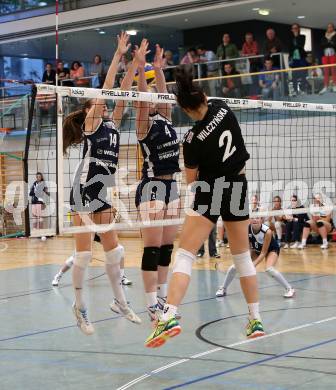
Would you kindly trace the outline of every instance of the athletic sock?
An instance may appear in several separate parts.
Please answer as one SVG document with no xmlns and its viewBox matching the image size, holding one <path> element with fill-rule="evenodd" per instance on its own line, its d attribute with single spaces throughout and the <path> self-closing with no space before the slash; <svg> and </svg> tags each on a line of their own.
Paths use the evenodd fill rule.
<svg viewBox="0 0 336 390">
<path fill-rule="evenodd" d="M 159 284 L 157 288 L 157 296 L 160 298 L 166 298 L 167 296 L 167 283 L 163 283 L 165 284 Z"/>
<path fill-rule="evenodd" d="M 121 284 L 120 271 L 120 265 L 118 264 L 105 264 L 105 266 L 106 272 L 108 276 L 113 290 L 114 296 L 117 300 L 122 306 L 126 306 L 127 305 L 127 301 Z"/>
<path fill-rule="evenodd" d="M 75 293 L 75 297 L 76 307 L 79 309 L 84 309 L 85 305 L 83 299 L 83 286 L 85 275 L 85 271 L 87 270 L 76 265 L 74 265 L 73 270 L 72 277 L 73 281 L 73 285 Z"/>
<path fill-rule="evenodd" d="M 125 275 L 125 269 L 124 268 L 120 268 L 120 275 L 122 280 Z"/>
<path fill-rule="evenodd" d="M 306 239 L 302 239 L 302 242 L 301 240 L 302 245 L 306 245 L 307 240 Z"/>
<path fill-rule="evenodd" d="M 235 277 L 236 273 L 237 273 L 236 269 L 233 264 L 232 266 L 230 266 L 225 276 L 223 287 L 225 291 L 226 290 L 232 282 Z"/>
<path fill-rule="evenodd" d="M 177 307 L 173 305 L 169 304 L 165 304 L 164 307 L 162 314 L 160 318 L 160 320 L 165 322 L 169 320 L 170 318 L 175 317 L 177 311 Z"/>
<path fill-rule="evenodd" d="M 260 314 L 259 311 L 259 302 L 255 302 L 257 303 L 250 303 L 248 304 L 249 312 L 249 319 L 252 320 L 254 319 L 261 320 Z"/>
<path fill-rule="evenodd" d="M 150 306 L 155 306 L 157 303 L 157 292 L 150 292 L 145 294 L 146 296 L 146 300 L 147 306 L 152 307 Z"/>
<path fill-rule="evenodd" d="M 323 245 L 324 245 L 328 244 L 328 240 L 327 239 L 323 239 Z"/>
<path fill-rule="evenodd" d="M 273 278 L 286 289 L 290 289 L 291 287 L 287 280 L 284 277 L 280 272 L 273 267 L 269 267 L 271 268 L 266 269 L 266 273 Z"/>
</svg>

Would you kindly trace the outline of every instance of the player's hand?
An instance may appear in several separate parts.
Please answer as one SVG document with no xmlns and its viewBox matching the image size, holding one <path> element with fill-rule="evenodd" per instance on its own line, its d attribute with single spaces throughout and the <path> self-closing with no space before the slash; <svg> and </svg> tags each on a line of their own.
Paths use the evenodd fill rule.
<svg viewBox="0 0 336 390">
<path fill-rule="evenodd" d="M 139 68 L 140 67 L 145 67 L 146 61 L 146 55 L 151 52 L 148 49 L 149 43 L 147 39 L 143 39 L 140 45 L 140 47 L 136 46 L 135 45 L 134 59 L 137 63 Z"/>
<path fill-rule="evenodd" d="M 156 48 L 154 60 L 153 65 L 156 68 L 162 69 L 163 68 L 163 64 L 164 50 L 165 49 L 161 48 L 159 44 L 156 44 Z"/>
<path fill-rule="evenodd" d="M 118 42 L 117 53 L 121 56 L 127 53 L 128 50 L 130 49 L 131 45 L 129 42 L 130 37 L 126 32 L 122 31 L 120 35 L 117 36 Z"/>
</svg>

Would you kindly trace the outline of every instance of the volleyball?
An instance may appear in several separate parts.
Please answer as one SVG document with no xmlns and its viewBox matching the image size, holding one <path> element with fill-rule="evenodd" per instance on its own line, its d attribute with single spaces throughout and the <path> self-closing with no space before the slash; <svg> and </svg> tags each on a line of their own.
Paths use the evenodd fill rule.
<svg viewBox="0 0 336 390">
<path fill-rule="evenodd" d="M 154 78 L 155 80 L 155 73 L 154 68 L 150 63 L 146 63 L 145 68 L 145 75 L 147 83 L 151 82 Z M 135 81 L 138 81 L 139 75 L 138 77 L 138 72 L 137 72 L 134 78 Z"/>
</svg>

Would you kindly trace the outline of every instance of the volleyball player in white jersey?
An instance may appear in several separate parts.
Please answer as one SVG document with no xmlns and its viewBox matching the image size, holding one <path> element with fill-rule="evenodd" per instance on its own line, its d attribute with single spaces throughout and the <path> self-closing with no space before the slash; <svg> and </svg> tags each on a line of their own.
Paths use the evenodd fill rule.
<svg viewBox="0 0 336 390">
<path fill-rule="evenodd" d="M 193 69 L 179 66 L 176 73 L 177 97 L 178 103 L 188 116 L 196 122 L 195 126 L 186 133 L 183 145 L 184 161 L 187 184 L 196 186 L 196 191 L 193 209 L 186 217 L 183 226 L 180 239 L 180 247 L 176 253 L 172 277 L 169 284 L 167 301 L 155 329 L 147 339 L 145 345 L 152 348 L 161 346 L 168 339 L 177 335 L 181 332 L 181 328 L 175 317 L 175 313 L 185 294 L 189 285 L 193 266 L 198 249 L 208 236 L 221 215 L 227 232 L 231 252 L 240 277 L 242 289 L 246 299 L 250 313 L 246 330 L 247 337 L 251 338 L 264 335 L 259 309 L 256 271 L 252 261 L 249 249 L 248 232 L 248 221 L 249 217 L 247 181 L 245 175 L 245 165 L 250 156 L 246 149 L 239 124 L 233 112 L 222 100 L 212 99 L 208 101 L 203 91 L 193 83 Z"/>
<path fill-rule="evenodd" d="M 251 253 L 254 264 L 256 266 L 265 260 L 266 270 L 266 274 L 275 279 L 279 284 L 285 288 L 285 291 L 283 295 L 284 298 L 291 298 L 295 296 L 295 291 L 281 273 L 277 270 L 275 268 L 280 252 L 280 246 L 277 240 L 273 236 L 272 230 L 267 225 L 263 224 L 263 218 L 258 217 L 256 218 L 252 218 L 249 227 L 249 239 L 251 246 Z M 229 268 L 225 276 L 223 286 L 220 287 L 216 293 L 216 297 L 221 297 L 226 296 L 228 288 L 237 273 L 235 266 L 233 265 L 229 267 Z"/>
<path fill-rule="evenodd" d="M 147 102 L 139 102 L 137 106 L 136 125 L 138 141 L 141 148 L 144 161 L 142 171 L 142 180 L 137 189 L 135 202 L 142 221 L 148 222 L 150 221 L 172 219 L 178 213 L 179 203 L 179 196 L 175 175 L 180 172 L 179 163 L 179 141 L 171 120 L 171 105 L 165 103 L 161 104 L 151 105 Z M 158 310 L 163 309 L 167 295 L 167 280 L 168 272 L 178 226 L 152 226 L 142 228 L 141 231 L 144 247 L 141 266 L 147 305 L 147 310 L 151 320 L 156 320 Z M 156 45 L 154 64 L 156 88 L 158 93 L 167 93 L 166 81 L 163 71 L 163 49 Z M 147 84 L 145 72 L 146 59 L 144 55 L 139 65 L 138 74 L 138 91 L 147 93 Z"/>
<path fill-rule="evenodd" d="M 115 217 L 115 211 L 108 198 L 107 188 L 115 185 L 115 174 L 118 162 L 120 141 L 120 134 L 118 128 L 120 124 L 124 107 L 121 101 L 116 104 L 111 121 L 104 122 L 103 118 L 106 114 L 106 106 L 104 101 L 100 99 L 95 99 L 86 103 L 83 109 L 72 113 L 66 117 L 63 126 L 63 139 L 64 153 L 70 146 L 84 142 L 83 159 L 75 175 L 70 200 L 71 207 L 74 213 L 74 226 L 81 226 L 86 218 L 90 217 L 94 223 L 107 225 L 113 222 Z M 114 229 L 98 235 L 100 235 L 106 258 L 105 265 L 106 272 L 110 280 L 115 299 L 110 309 L 119 313 L 132 322 L 141 323 L 140 319 L 128 305 L 120 280 L 120 264 L 124 254 L 124 249 L 118 242 L 117 234 Z M 94 328 L 89 320 L 86 306 L 83 299 L 83 287 L 86 269 L 92 259 L 92 232 L 76 234 L 76 251 L 73 269 L 73 284 L 75 292 L 75 301 L 73 309 L 78 325 L 82 332 L 88 335 L 94 333 Z M 118 39 L 118 46 L 107 74 L 103 88 L 108 89 L 113 88 L 118 66 L 120 59 L 129 49 L 129 36 L 123 32 Z M 137 66 L 135 57 L 128 76 L 133 78 L 132 70 Z M 142 45 L 138 51 L 145 50 Z"/>
<path fill-rule="evenodd" d="M 329 246 L 328 241 L 328 233 L 332 232 L 333 224 L 332 217 L 332 213 L 324 210 L 320 210 L 312 213 L 310 219 L 304 223 L 304 225 L 301 242 L 298 247 L 300 249 L 306 248 L 307 239 L 311 231 L 313 231 L 321 236 L 322 240 L 322 245 L 319 247 L 322 249 L 328 249 Z M 324 207 L 323 199 L 321 194 L 316 194 L 313 199 L 313 207 Z"/>
</svg>

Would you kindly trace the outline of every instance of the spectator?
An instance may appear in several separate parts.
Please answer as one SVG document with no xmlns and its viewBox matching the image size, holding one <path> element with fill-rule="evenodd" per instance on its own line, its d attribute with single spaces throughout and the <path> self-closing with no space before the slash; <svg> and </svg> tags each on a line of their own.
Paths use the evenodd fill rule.
<svg viewBox="0 0 336 390">
<path fill-rule="evenodd" d="M 251 197 L 250 210 L 252 212 L 256 212 L 260 208 L 260 204 L 259 199 L 257 194 L 255 194 Z"/>
<path fill-rule="evenodd" d="M 259 48 L 258 44 L 254 39 L 253 35 L 251 32 L 247 32 L 245 36 L 245 41 L 242 47 L 241 55 L 250 57 L 259 55 Z M 249 60 L 250 64 L 250 71 L 253 72 L 258 72 L 260 69 L 260 60 L 257 58 L 252 58 Z"/>
<path fill-rule="evenodd" d="M 305 35 L 300 34 L 300 24 L 294 23 L 291 28 L 292 36 L 289 46 L 289 64 L 291 68 L 296 68 L 303 67 L 307 66 L 306 57 L 306 52 L 304 48 L 306 39 Z M 303 70 L 298 71 L 292 71 L 292 79 L 294 91 L 294 94 L 299 93 L 299 94 L 307 90 L 307 84 L 306 79 L 307 75 L 307 71 Z"/>
<path fill-rule="evenodd" d="M 266 100 L 270 98 L 274 100 L 278 100 L 280 96 L 279 75 L 276 73 L 267 73 L 259 75 L 259 85 L 261 89 L 262 98 Z M 261 72 L 271 72 L 279 68 L 274 67 L 272 58 L 267 57 L 265 58 L 264 67 Z"/>
<path fill-rule="evenodd" d="M 321 249 L 328 249 L 328 242 L 327 237 L 328 233 L 330 233 L 332 229 L 332 225 L 331 212 L 327 212 L 323 210 L 318 211 L 311 214 L 311 218 L 306 222 L 303 230 L 301 244 L 297 247 L 300 249 L 304 249 L 306 246 L 307 239 L 311 231 L 318 233 L 322 237 L 323 243 L 322 241 Z M 316 194 L 313 199 L 313 205 L 316 207 L 324 207 L 321 194 Z"/>
<path fill-rule="evenodd" d="M 195 48 L 189 48 L 187 52 L 183 58 L 182 59 L 180 63 L 181 64 L 192 64 L 197 63 L 199 62 L 199 58 L 197 54 L 197 52 Z"/>
<path fill-rule="evenodd" d="M 63 61 L 59 61 L 57 66 L 58 84 L 59 85 L 73 86 L 73 83 L 67 79 L 71 78 L 70 77 L 70 70 L 66 67 L 64 67 L 64 63 Z M 68 80 L 69 81 L 64 81 L 64 80 Z"/>
<path fill-rule="evenodd" d="M 285 221 L 286 225 L 286 229 L 285 240 L 286 242 L 284 246 L 285 249 L 291 248 L 292 249 L 298 248 L 301 237 L 302 231 L 303 231 L 304 223 L 309 219 L 307 214 L 296 214 L 293 210 L 293 214 L 284 216 Z M 296 195 L 292 195 L 290 208 L 294 210 L 297 209 L 303 208 L 303 205 L 298 206 L 298 199 Z M 290 246 L 291 241 L 294 243 Z"/>
<path fill-rule="evenodd" d="M 321 68 L 316 68 L 308 70 L 308 75 L 307 79 L 309 86 L 308 84 L 308 89 L 309 93 L 313 93 L 318 92 L 323 88 L 323 73 Z M 307 53 L 306 61 L 308 66 L 317 66 L 318 62 L 314 57 L 312 53 Z"/>
<path fill-rule="evenodd" d="M 267 224 L 274 233 L 275 230 L 276 234 L 276 238 L 279 245 L 280 247 L 281 245 L 282 234 L 284 223 L 284 216 L 280 215 L 275 215 L 277 216 L 270 217 L 268 220 Z M 272 211 L 277 211 L 282 210 L 282 201 L 280 196 L 275 196 L 273 199 L 273 204 Z"/>
<path fill-rule="evenodd" d="M 168 67 L 171 67 L 176 65 L 174 59 L 173 52 L 169 50 L 166 50 L 164 53 L 163 63 L 165 78 L 166 76 L 166 81 L 169 82 L 174 81 L 174 69 L 172 68 L 165 69 Z"/>
<path fill-rule="evenodd" d="M 215 225 L 211 231 L 208 238 L 208 245 L 209 257 L 220 258 L 220 256 L 217 251 L 216 242 L 217 226 Z M 197 257 L 203 257 L 205 253 L 205 250 L 204 243 L 199 250 L 197 254 Z"/>
<path fill-rule="evenodd" d="M 237 76 L 235 77 L 227 77 L 223 78 L 222 90 L 225 97 L 234 98 L 238 98 L 240 97 L 241 87 L 241 78 Z M 239 75 L 240 73 L 236 71 L 234 67 L 229 63 L 225 63 L 224 68 L 224 76 L 226 76 Z"/>
<path fill-rule="evenodd" d="M 320 92 L 320 94 L 327 92 L 329 85 L 329 79 L 330 69 L 332 74 L 333 86 L 333 92 L 336 92 L 336 35 L 334 24 L 329 23 L 324 37 L 322 38 L 321 45 L 323 49 L 323 53 L 322 62 L 323 65 L 331 64 L 335 64 L 331 69 L 328 67 L 324 68 L 324 88 Z"/>
<path fill-rule="evenodd" d="M 205 63 L 218 60 L 214 52 L 210 50 L 207 50 L 203 45 L 199 45 L 197 49 L 197 53 L 199 57 L 199 62 L 203 63 L 203 65 L 201 65 L 201 78 L 210 77 L 214 77 L 218 76 L 218 63 L 204 64 Z"/>
<path fill-rule="evenodd" d="M 90 76 L 93 76 L 92 83 L 91 81 L 91 86 L 94 88 L 101 88 L 103 84 L 104 80 L 104 66 L 102 62 L 101 56 L 97 54 L 94 58 L 92 63 L 90 67 Z"/>
<path fill-rule="evenodd" d="M 217 50 L 216 55 L 219 60 L 223 60 L 235 58 L 239 57 L 239 53 L 237 48 L 235 44 L 231 42 L 230 36 L 228 33 L 224 33 L 222 42 L 217 48 Z M 221 67 L 222 72 L 224 68 L 223 63 Z"/>
<path fill-rule="evenodd" d="M 53 68 L 52 64 L 51 63 L 47 63 L 45 67 L 45 70 L 43 74 L 42 81 L 44 83 L 52 85 L 56 85 L 56 72 Z"/>
<path fill-rule="evenodd" d="M 281 53 L 283 49 L 283 45 L 279 38 L 277 38 L 274 29 L 270 28 L 269 27 L 266 31 L 266 40 L 264 44 L 264 52 L 265 56 L 271 57 L 272 56 L 273 62 L 276 67 L 280 68 L 280 55 L 277 55 L 273 56 L 273 55 L 277 53 Z"/>
<path fill-rule="evenodd" d="M 29 195 L 32 199 L 32 208 L 33 224 L 33 228 L 38 229 L 43 229 L 43 224 L 42 211 L 45 207 L 45 199 L 44 201 L 45 194 L 49 196 L 48 188 L 46 187 L 45 182 L 43 176 L 41 172 L 36 172 L 36 180 L 31 187 Z"/>
<path fill-rule="evenodd" d="M 79 61 L 74 61 L 71 66 L 70 73 L 70 78 L 74 80 L 75 85 L 79 87 L 85 87 L 89 85 L 88 82 L 88 80 L 83 78 L 85 74 L 84 68 Z"/>
</svg>

